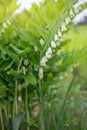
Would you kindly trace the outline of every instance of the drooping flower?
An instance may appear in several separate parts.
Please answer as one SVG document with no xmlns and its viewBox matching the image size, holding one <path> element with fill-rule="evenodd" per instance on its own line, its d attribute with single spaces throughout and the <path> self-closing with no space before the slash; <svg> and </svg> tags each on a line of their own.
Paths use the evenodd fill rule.
<svg viewBox="0 0 87 130">
<path fill-rule="evenodd" d="M 46 53 L 46 58 L 49 59 L 52 57 L 52 54 L 51 54 L 47 52 Z"/>
<path fill-rule="evenodd" d="M 22 97 L 20 96 L 18 96 L 18 101 L 22 101 Z"/>
<path fill-rule="evenodd" d="M 85 1 L 80 0 L 79 3 L 79 5 L 84 5 Z"/>
<path fill-rule="evenodd" d="M 77 7 L 74 7 L 74 11 L 76 15 L 79 11 Z"/>
<path fill-rule="evenodd" d="M 66 25 L 68 25 L 71 21 L 71 20 L 68 16 L 65 20 Z"/>
<path fill-rule="evenodd" d="M 34 51 L 36 51 L 37 53 L 38 49 L 35 45 L 34 47 Z"/>
<path fill-rule="evenodd" d="M 51 41 L 51 46 L 52 48 L 56 48 L 56 44 L 55 41 Z"/>
<path fill-rule="evenodd" d="M 61 38 L 62 36 L 62 35 L 61 31 L 58 31 L 58 37 Z"/>
<path fill-rule="evenodd" d="M 55 42 L 59 40 L 58 36 L 57 35 L 56 33 L 54 37 Z"/>
<path fill-rule="evenodd" d="M 23 66 L 22 69 L 24 76 L 26 74 L 27 70 L 25 66 Z"/>
<path fill-rule="evenodd" d="M 47 50 L 48 53 L 51 54 L 52 54 L 52 50 L 50 46 Z"/>
<path fill-rule="evenodd" d="M 68 75 L 67 71 L 65 74 L 66 78 Z"/>
<path fill-rule="evenodd" d="M 43 68 L 41 66 L 39 69 L 39 74 L 38 72 L 39 79 L 42 79 L 43 77 Z"/>
<path fill-rule="evenodd" d="M 66 31 L 66 27 L 64 23 L 63 23 L 61 27 L 61 31 Z"/>
<path fill-rule="evenodd" d="M 46 52 L 46 58 L 49 59 L 52 57 L 52 51 L 51 47 L 49 47 Z"/>
<path fill-rule="evenodd" d="M 45 42 L 43 38 L 40 38 L 40 44 L 43 45 L 45 44 Z"/>
<path fill-rule="evenodd" d="M 63 80 L 63 76 L 60 76 L 59 79 L 62 80 Z"/>
<path fill-rule="evenodd" d="M 79 65 L 79 63 L 77 63 L 73 65 L 75 66 L 73 67 L 78 67 Z"/>
<path fill-rule="evenodd" d="M 29 60 L 27 59 L 24 60 L 24 65 L 27 66 L 28 66 L 29 62 Z"/>
<path fill-rule="evenodd" d="M 18 86 L 18 91 L 20 91 L 21 92 L 23 88 L 23 87 L 20 83 Z"/>
<path fill-rule="evenodd" d="M 47 66 L 46 65 L 47 59 L 44 55 L 44 58 L 43 56 L 40 62 L 40 65 L 43 67 Z"/>
<path fill-rule="evenodd" d="M 70 11 L 70 16 L 72 17 L 76 16 L 75 15 L 72 9 Z"/>
</svg>

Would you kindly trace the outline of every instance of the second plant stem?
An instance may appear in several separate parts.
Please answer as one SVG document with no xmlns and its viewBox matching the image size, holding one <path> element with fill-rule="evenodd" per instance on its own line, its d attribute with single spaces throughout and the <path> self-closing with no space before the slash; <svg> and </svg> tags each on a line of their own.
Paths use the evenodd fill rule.
<svg viewBox="0 0 87 130">
<path fill-rule="evenodd" d="M 41 130 L 45 130 L 44 121 L 44 105 L 42 92 L 41 85 L 41 81 L 39 79 L 39 95 L 40 93 L 39 98 L 39 102 L 40 114 L 39 112 L 40 116 L 39 114 L 40 124 L 40 128 Z"/>
<path fill-rule="evenodd" d="M 29 109 L 28 104 L 29 106 L 28 101 L 28 94 L 27 87 L 26 85 L 25 92 L 25 101 L 26 113 L 26 118 L 28 126 L 27 125 L 27 130 L 30 130 L 30 126 L 29 128 L 30 122 L 30 116 Z"/>
</svg>

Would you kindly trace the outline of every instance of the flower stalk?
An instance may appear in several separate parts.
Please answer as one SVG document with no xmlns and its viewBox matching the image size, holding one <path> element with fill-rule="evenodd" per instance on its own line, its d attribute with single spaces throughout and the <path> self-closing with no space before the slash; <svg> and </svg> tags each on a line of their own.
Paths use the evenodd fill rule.
<svg viewBox="0 0 87 130">
<path fill-rule="evenodd" d="M 84 0 L 84 1 L 77 2 L 77 3 L 73 5 L 69 12 L 69 16 L 67 16 L 64 22 L 63 22 L 58 30 L 57 34 L 54 35 L 53 39 L 50 44 L 50 48 L 49 46 L 45 53 L 45 55 L 41 58 L 40 63 L 40 67 L 43 71 L 42 72 L 41 74 L 42 76 L 40 76 L 40 70 L 39 72 L 38 76 L 39 74 L 39 79 L 41 80 L 43 78 L 43 74 L 42 73 L 44 73 L 44 69 L 46 68 L 46 65 L 49 59 L 51 59 L 53 51 L 53 49 L 54 49 L 58 46 L 60 46 L 59 42 L 58 45 L 57 43 L 59 40 L 60 42 L 60 40 L 64 35 L 68 29 L 68 25 L 69 27 L 71 23 L 73 18 L 83 9 L 80 7 L 87 3 L 87 1 Z M 41 44 L 41 40 L 40 38 L 40 42 Z"/>
<path fill-rule="evenodd" d="M 30 116 L 28 104 L 28 94 L 27 87 L 26 85 L 25 92 L 25 102 L 26 114 L 26 120 L 28 125 L 27 126 L 27 130 L 30 130 L 29 126 L 30 124 Z"/>
</svg>

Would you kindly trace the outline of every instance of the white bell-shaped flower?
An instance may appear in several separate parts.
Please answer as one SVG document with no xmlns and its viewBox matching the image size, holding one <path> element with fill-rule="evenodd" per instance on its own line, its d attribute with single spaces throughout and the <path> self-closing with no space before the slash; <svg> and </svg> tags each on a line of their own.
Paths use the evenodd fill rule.
<svg viewBox="0 0 87 130">
<path fill-rule="evenodd" d="M 44 58 L 43 56 L 40 62 L 40 65 L 43 67 L 47 66 L 46 65 L 47 59 L 44 55 Z"/>
<path fill-rule="evenodd" d="M 55 42 L 59 40 L 57 34 L 55 34 L 54 38 Z"/>
<path fill-rule="evenodd" d="M 51 41 L 51 46 L 52 48 L 56 48 L 56 44 L 55 41 Z"/>
<path fill-rule="evenodd" d="M 41 66 L 39 69 L 39 74 L 38 72 L 39 79 L 42 79 L 43 77 L 43 68 Z"/>
<path fill-rule="evenodd" d="M 66 25 L 68 25 L 71 21 L 71 20 L 68 16 L 65 20 Z"/>
<path fill-rule="evenodd" d="M 20 96 L 18 96 L 18 101 L 21 102 L 22 101 L 22 97 Z"/>
<path fill-rule="evenodd" d="M 63 36 L 62 35 L 61 31 L 58 31 L 58 36 L 59 38 Z"/>
<path fill-rule="evenodd" d="M 72 17 L 76 16 L 75 15 L 72 9 L 70 11 L 70 16 Z"/>
<path fill-rule="evenodd" d="M 46 58 L 49 59 L 52 57 L 52 51 L 51 47 L 49 47 L 46 52 Z"/>
<path fill-rule="evenodd" d="M 40 38 L 40 44 L 43 45 L 45 44 L 45 42 L 43 38 Z"/>
<path fill-rule="evenodd" d="M 78 8 L 74 7 L 74 10 L 75 14 L 79 13 L 79 12 Z"/>
<path fill-rule="evenodd" d="M 49 59 L 52 57 L 52 54 L 47 52 L 46 53 L 46 58 Z"/>
<path fill-rule="evenodd" d="M 51 54 L 52 54 L 52 50 L 50 46 L 47 50 L 48 53 Z"/>
<path fill-rule="evenodd" d="M 38 49 L 35 45 L 34 47 L 34 51 L 36 51 L 37 53 Z"/>
<path fill-rule="evenodd" d="M 27 59 L 24 60 L 24 65 L 27 66 L 28 66 L 29 62 L 29 60 Z"/>
<path fill-rule="evenodd" d="M 64 23 L 63 23 L 61 27 L 61 31 L 66 31 L 66 27 Z"/>
</svg>

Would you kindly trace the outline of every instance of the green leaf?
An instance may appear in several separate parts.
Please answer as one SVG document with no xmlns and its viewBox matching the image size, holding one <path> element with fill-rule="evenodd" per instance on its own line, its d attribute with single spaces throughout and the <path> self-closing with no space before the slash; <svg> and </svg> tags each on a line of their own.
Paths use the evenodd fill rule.
<svg viewBox="0 0 87 130">
<path fill-rule="evenodd" d="M 15 76 L 19 76 L 21 73 L 21 71 L 17 71 L 12 69 L 9 70 L 11 71 L 9 71 L 11 75 Z"/>
<path fill-rule="evenodd" d="M 3 7 L 0 3 L 0 20 L 4 18 L 4 12 Z"/>
<path fill-rule="evenodd" d="M 50 67 L 53 66 L 57 61 L 58 63 L 59 58 L 57 54 L 53 55 L 53 56 L 50 60 L 49 58 L 48 64 Z"/>
<path fill-rule="evenodd" d="M 6 50 L 8 55 L 14 60 L 18 63 L 19 61 L 19 57 L 16 53 L 12 52 L 13 51 L 7 48 Z"/>
<path fill-rule="evenodd" d="M 62 49 L 60 48 L 66 45 L 71 42 L 71 39 L 67 39 L 65 40 L 64 40 L 60 42 L 60 46 L 59 49 Z"/>
<path fill-rule="evenodd" d="M 11 15 L 11 14 L 15 12 L 13 11 L 16 11 L 19 7 L 19 5 L 17 5 L 16 0 L 13 0 L 10 5 L 7 12 L 7 15 Z"/>
<path fill-rule="evenodd" d="M 14 117 L 13 122 L 13 130 L 19 130 L 19 127 L 25 115 L 22 111 L 21 113 L 20 113 Z"/>
<path fill-rule="evenodd" d="M 56 80 L 52 79 L 51 80 L 44 83 L 43 83 L 42 87 L 42 91 L 43 95 L 46 93 L 50 86 L 51 87 L 54 85 L 58 85 L 59 81 L 60 80 Z"/>
<path fill-rule="evenodd" d="M 2 85 L 4 86 L 0 86 L 0 91 L 5 91 L 6 90 L 6 86 Z"/>
<path fill-rule="evenodd" d="M 39 40 L 35 35 L 28 31 L 26 31 L 22 28 L 19 28 L 18 33 L 18 34 L 21 39 L 21 40 L 25 41 L 29 43 L 29 45 L 31 45 L 35 46 L 35 45 L 39 47 L 40 48 Z"/>
<path fill-rule="evenodd" d="M 23 76 L 24 79 L 27 84 L 29 84 L 36 85 L 37 81 L 36 82 L 36 77 L 32 75 L 27 75 Z"/>
<path fill-rule="evenodd" d="M 11 2 L 11 0 L 1 0 L 1 3 L 4 8 L 4 12 L 5 10 L 6 12 L 7 8 Z"/>
<path fill-rule="evenodd" d="M 13 66 L 14 60 L 12 61 L 8 59 L 9 60 L 3 60 L 3 61 L 0 65 L 0 71 L 5 71 L 9 69 L 10 67 L 11 69 L 12 64 Z"/>
<path fill-rule="evenodd" d="M 15 52 L 20 55 L 23 54 L 24 54 L 28 53 L 30 49 L 28 48 L 24 48 L 26 49 L 22 50 L 16 47 L 15 45 L 11 44 L 10 45 Z"/>
</svg>

